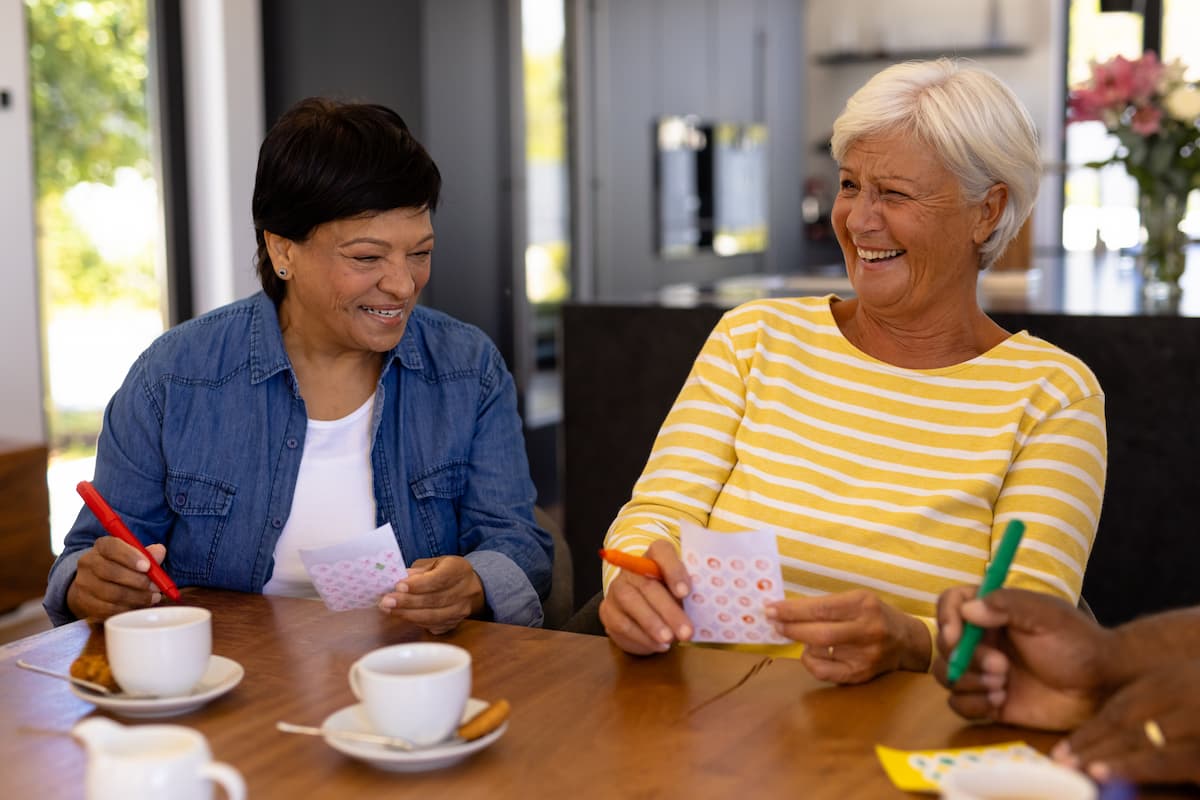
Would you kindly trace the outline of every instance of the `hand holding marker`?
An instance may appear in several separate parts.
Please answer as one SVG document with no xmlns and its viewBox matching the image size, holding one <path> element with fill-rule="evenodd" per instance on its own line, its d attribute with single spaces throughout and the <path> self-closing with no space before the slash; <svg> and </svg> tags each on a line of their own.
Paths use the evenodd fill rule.
<svg viewBox="0 0 1200 800">
<path fill-rule="evenodd" d="M 1024 523 L 1014 518 L 1008 524 L 999 547 L 993 560 L 987 569 L 982 583 L 976 597 L 981 599 L 994 590 L 1002 586 L 1025 529 Z M 952 685 L 961 677 L 970 664 L 983 633 L 979 626 L 969 622 L 964 625 L 962 637 L 950 655 L 947 678 Z"/>
</svg>

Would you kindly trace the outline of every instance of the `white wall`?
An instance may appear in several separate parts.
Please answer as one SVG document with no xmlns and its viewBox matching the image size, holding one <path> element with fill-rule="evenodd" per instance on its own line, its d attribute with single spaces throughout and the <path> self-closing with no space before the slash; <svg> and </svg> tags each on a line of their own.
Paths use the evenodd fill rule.
<svg viewBox="0 0 1200 800">
<path fill-rule="evenodd" d="M 256 291 L 259 286 L 253 267 L 255 244 L 251 214 L 251 202 L 258 150 L 264 131 L 260 4 L 243 0 L 198 0 L 182 4 L 183 50 L 192 256 L 194 313 L 199 314 Z"/>
<path fill-rule="evenodd" d="M 890 51 L 943 50 L 951 56 L 955 50 L 981 46 L 988 41 L 991 0 L 889 0 L 885 14 L 876 0 L 808 0 L 806 38 L 811 59 L 807 73 L 808 98 L 807 133 L 811 144 L 829 140 L 832 124 L 851 94 L 874 74 L 889 65 L 890 61 L 832 65 L 815 63 L 820 54 L 838 51 Z M 1026 47 L 1020 56 L 981 56 L 974 60 L 1006 82 L 1027 106 L 1039 131 L 1043 160 L 1048 167 L 1034 212 L 1033 230 L 1036 247 L 1059 247 L 1061 176 L 1058 171 L 1065 108 L 1060 75 L 1065 55 L 1065 3 L 1052 0 L 995 0 L 1002 43 Z M 816 157 L 812 162 L 814 170 L 822 161 Z"/>
<path fill-rule="evenodd" d="M 9 105 L 0 109 L 0 241 L 3 245 L 0 267 L 2 286 L 0 290 L 0 437 L 31 442 L 45 441 L 37 276 L 34 243 L 33 183 L 29 86 L 25 20 L 23 0 L 0 0 L 0 90 L 8 92 Z"/>
</svg>

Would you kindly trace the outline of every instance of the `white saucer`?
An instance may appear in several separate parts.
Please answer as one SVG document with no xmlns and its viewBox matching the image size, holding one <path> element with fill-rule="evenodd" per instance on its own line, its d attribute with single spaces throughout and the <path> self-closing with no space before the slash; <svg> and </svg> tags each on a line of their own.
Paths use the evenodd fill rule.
<svg viewBox="0 0 1200 800">
<path fill-rule="evenodd" d="M 188 694 L 171 697 L 130 698 L 119 695 L 105 695 L 71 684 L 70 689 L 78 697 L 116 715 L 129 718 L 151 718 L 168 717 L 187 713 L 228 692 L 240 683 L 244 675 L 244 669 L 237 661 L 212 654 L 206 671 L 199 682 Z"/>
<path fill-rule="evenodd" d="M 507 721 L 487 735 L 471 741 L 464 741 L 456 737 L 443 743 L 408 751 L 398 750 L 381 745 L 350 740 L 327 733 L 324 738 L 331 747 L 349 756 L 363 760 L 379 769 L 404 772 L 432 770 L 449 766 L 490 745 L 503 735 L 509 725 Z M 320 727 L 326 731 L 375 732 L 361 704 L 354 704 L 338 711 L 326 718 Z M 488 705 L 486 701 L 470 697 L 464 710 L 463 721 L 469 719 Z"/>
</svg>

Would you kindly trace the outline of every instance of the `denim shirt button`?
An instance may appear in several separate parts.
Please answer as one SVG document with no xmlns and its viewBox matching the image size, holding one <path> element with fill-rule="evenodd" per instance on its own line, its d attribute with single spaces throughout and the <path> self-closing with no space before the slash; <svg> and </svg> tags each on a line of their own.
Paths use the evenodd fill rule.
<svg viewBox="0 0 1200 800">
<path fill-rule="evenodd" d="M 187 495 L 182 493 L 178 493 L 174 499 L 177 506 L 184 506 L 186 503 Z"/>
<path fill-rule="evenodd" d="M 288 437 L 285 443 L 288 449 L 295 449 L 298 445 L 298 440 L 294 437 Z"/>
<path fill-rule="evenodd" d="M 272 519 L 271 523 L 274 528 L 279 529 L 283 527 L 284 521 L 282 518 L 276 517 Z"/>
</svg>

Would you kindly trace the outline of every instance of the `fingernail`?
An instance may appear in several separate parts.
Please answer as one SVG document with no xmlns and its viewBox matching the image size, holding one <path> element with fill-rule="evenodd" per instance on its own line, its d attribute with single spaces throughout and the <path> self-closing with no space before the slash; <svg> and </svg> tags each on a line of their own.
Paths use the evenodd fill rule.
<svg viewBox="0 0 1200 800">
<path fill-rule="evenodd" d="M 402 592 L 406 593 L 409 592 L 409 587 L 407 583 L 400 583 L 395 586 L 394 591 L 398 592 Z"/>
<path fill-rule="evenodd" d="M 1050 754 L 1051 758 L 1056 761 L 1074 767 L 1076 760 L 1071 750 L 1068 740 L 1065 739 L 1060 741 L 1051 749 Z"/>
<path fill-rule="evenodd" d="M 687 584 L 683 582 L 680 582 L 675 585 L 675 593 L 677 597 L 681 599 L 687 596 L 689 592 L 689 588 Z"/>
<path fill-rule="evenodd" d="M 663 642 L 669 643 L 673 636 L 669 628 L 663 627 L 658 634 L 658 638 Z"/>
<path fill-rule="evenodd" d="M 138 560 L 136 564 L 136 568 L 138 571 L 145 572 L 149 570 L 150 564 L 148 560 L 143 558 Z"/>
<path fill-rule="evenodd" d="M 162 594 L 158 592 L 153 592 L 151 599 L 151 605 L 158 604 L 162 599 Z"/>
<path fill-rule="evenodd" d="M 689 640 L 691 637 L 693 632 L 691 627 L 688 625 L 684 625 L 680 627 L 678 634 L 678 638 L 681 640 Z"/>
<path fill-rule="evenodd" d="M 774 619 L 777 617 L 778 613 L 774 606 L 769 605 L 765 607 L 765 616 L 769 619 Z"/>
<path fill-rule="evenodd" d="M 657 648 L 659 652 L 667 652 L 670 648 L 670 643 L 660 643 Z"/>
<path fill-rule="evenodd" d="M 1106 783 L 1111 777 L 1111 770 L 1105 762 L 1094 762 L 1088 766 L 1087 771 L 1090 776 L 1096 781 L 1100 783 Z"/>
<path fill-rule="evenodd" d="M 386 596 L 380 600 L 379 606 L 381 609 L 388 610 L 396 607 L 396 600 L 390 596 Z"/>
</svg>

